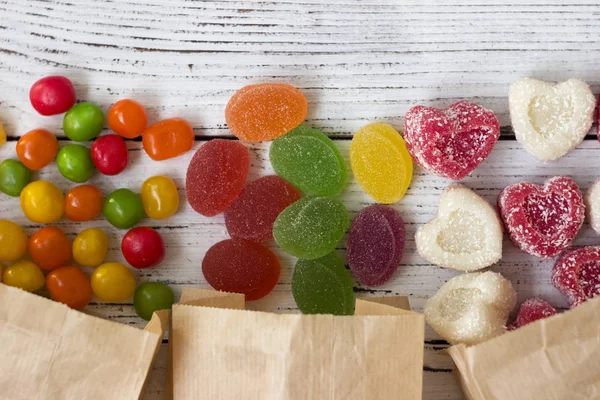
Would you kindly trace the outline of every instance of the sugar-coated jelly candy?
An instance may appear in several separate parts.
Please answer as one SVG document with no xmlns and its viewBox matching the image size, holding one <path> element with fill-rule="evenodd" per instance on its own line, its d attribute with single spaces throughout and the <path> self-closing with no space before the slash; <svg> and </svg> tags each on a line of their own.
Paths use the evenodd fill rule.
<svg viewBox="0 0 600 400">
<path fill-rule="evenodd" d="M 287 207 L 302 197 L 299 192 L 292 184 L 277 176 L 265 176 L 254 181 L 247 185 L 239 196 L 224 213 L 226 227 L 230 237 L 252 240 L 258 242 L 265 242 L 273 239 L 273 225 L 278 215 Z"/>
<path fill-rule="evenodd" d="M 292 85 L 281 83 L 263 83 L 244 87 L 236 92 L 231 98 L 226 106 L 225 115 L 227 124 L 232 133 L 241 140 L 248 142 L 255 142 L 271 140 L 281 136 L 300 125 L 306 117 L 308 105 L 307 100 L 299 90 Z"/>
<path fill-rule="evenodd" d="M 585 215 L 585 208 L 582 195 L 576 183 L 571 177 L 559 176 L 547 180 L 542 187 L 528 182 L 523 182 L 511 185 L 502 190 L 498 198 L 498 207 L 503 221 L 510 238 L 515 245 L 525 252 L 541 258 L 552 258 L 570 245 L 574 239 L 583 223 Z"/>
<path fill-rule="evenodd" d="M 600 179 L 590 187 L 586 193 L 585 198 L 586 212 L 589 224 L 595 232 L 600 234 Z"/>
<path fill-rule="evenodd" d="M 552 283 L 567 299 L 571 307 L 578 306 L 587 300 L 600 295 L 600 246 L 587 246 L 583 247 L 568 249 L 562 253 L 555 263 L 552 272 Z"/>
<path fill-rule="evenodd" d="M 377 202 L 388 204 L 396 203 L 404 196 L 412 179 L 413 167 L 413 161 L 406 147 L 404 140 L 396 130 L 384 123 L 372 123 L 360 129 L 355 133 L 350 146 L 350 161 L 352 170 L 357 181 L 364 191 Z"/>
<path fill-rule="evenodd" d="M 292 278 L 292 292 L 295 302 L 302 313 L 309 314 L 353 315 L 355 304 L 352 279 L 342 260 L 336 253 L 332 252 L 322 257 L 312 260 L 299 259 L 295 266 Z"/>
<path fill-rule="evenodd" d="M 273 227 L 273 236 L 278 245 L 286 252 L 296 257 L 306 259 L 315 259 L 326 255 L 334 250 L 348 228 L 350 222 L 348 214 L 344 206 L 339 200 L 328 197 L 318 197 L 310 196 L 301 199 L 286 208 L 277 218 Z"/>
<path fill-rule="evenodd" d="M 352 274 L 365 286 L 378 286 L 386 283 L 397 269 L 403 256 L 405 241 L 405 232 L 404 223 L 399 213 L 391 207 L 382 205 L 372 205 L 360 211 L 353 220 L 348 238 L 347 249 L 347 258 Z"/>
<path fill-rule="evenodd" d="M 539 159 L 547 161 L 558 159 L 572 150 L 581 143 L 592 125 L 595 108 L 596 100 L 589 87 L 585 82 L 577 79 L 572 79 L 559 83 L 546 82 L 531 78 L 523 78 L 511 85 L 509 92 L 509 106 L 512 125 L 517 139 L 528 153 Z"/>
<path fill-rule="evenodd" d="M 234 238 L 221 241 L 212 246 L 205 254 L 202 264 L 202 270 L 205 278 L 210 285 L 217 290 L 227 292 L 244 294 L 247 301 L 257 300 L 269 294 L 277 284 L 280 274 L 280 263 L 273 252 L 261 244 L 247 240 Z"/>
<path fill-rule="evenodd" d="M 148 156 L 155 161 L 161 161 L 178 156 L 188 151 L 192 148 L 194 141 L 193 127 L 185 120 L 180 118 L 173 118 L 160 121 L 146 128 L 143 133 L 142 138 L 143 147 Z"/>
<path fill-rule="evenodd" d="M 437 217 L 425 225 L 420 227 L 415 236 L 416 246 L 420 255 L 430 262 L 441 267 L 465 271 L 473 271 L 487 267 L 499 261 L 502 256 L 502 244 L 503 238 L 501 222 L 494 208 L 486 201 L 471 190 L 461 185 L 451 185 L 445 190 L 440 199 Z"/>
<path fill-rule="evenodd" d="M 245 146 L 238 142 L 221 139 L 214 139 L 201 146 L 192 158 L 187 169 L 186 180 L 186 192 L 188 201 L 195 211 L 205 216 L 214 216 L 224 211 L 241 193 L 245 184 L 250 166 L 249 153 Z"/>
<path fill-rule="evenodd" d="M 467 345 L 471 345 L 479 343 L 504 333 L 507 320 L 516 303 L 516 293 L 511 283 L 500 274 L 488 271 L 481 273 L 467 273 L 456 276 L 444 284 L 433 297 L 426 302 L 424 312 L 426 320 L 439 335 L 452 344 L 463 343 Z"/>
<path fill-rule="evenodd" d="M 16 151 L 19 158 L 24 165 L 31 170 L 40 170 L 52 162 L 55 158 L 59 149 L 58 141 L 55 135 L 44 129 L 36 129 L 28 132 L 19 139 L 16 146 Z"/>
<path fill-rule="evenodd" d="M 464 100 L 455 103 L 445 109 L 439 109 L 422 106 L 417 106 L 410 109 L 404 119 L 405 132 L 404 136 L 408 150 L 418 164 L 433 174 L 455 180 L 460 180 L 469 174 L 483 162 L 492 150 L 500 135 L 500 124 L 494 113 L 470 101 Z"/>
<path fill-rule="evenodd" d="M 306 194 L 322 196 L 335 195 L 341 193 L 347 181 L 347 170 L 344 160 L 335 144 L 323 133 L 315 129 L 303 126 L 299 126 L 283 136 L 275 140 L 271 145 L 269 155 L 271 163 L 276 173 L 297 187 Z"/>
<path fill-rule="evenodd" d="M 558 313 L 556 309 L 552 305 L 542 298 L 537 297 L 525 300 L 520 306 L 517 316 L 514 322 L 508 326 L 508 330 L 514 330 L 535 321 L 552 316 Z"/>
<path fill-rule="evenodd" d="M 73 85 L 69 79 L 63 76 L 47 76 L 35 82 L 31 87 L 29 95 L 30 101 L 34 109 L 40 114 L 46 116 L 60 114 L 69 110 L 76 103 L 76 95 Z"/>
</svg>

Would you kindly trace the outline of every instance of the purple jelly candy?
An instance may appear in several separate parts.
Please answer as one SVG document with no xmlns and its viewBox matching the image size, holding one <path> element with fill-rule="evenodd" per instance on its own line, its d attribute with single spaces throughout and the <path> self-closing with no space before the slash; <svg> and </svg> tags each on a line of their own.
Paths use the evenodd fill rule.
<svg viewBox="0 0 600 400">
<path fill-rule="evenodd" d="M 387 282 L 398 267 L 402 258 L 405 245 L 405 232 L 404 223 L 398 212 L 390 207 L 382 205 L 373 205 L 363 209 L 356 215 L 350 230 L 347 247 L 347 257 L 352 274 L 365 286 L 379 286 Z"/>
</svg>

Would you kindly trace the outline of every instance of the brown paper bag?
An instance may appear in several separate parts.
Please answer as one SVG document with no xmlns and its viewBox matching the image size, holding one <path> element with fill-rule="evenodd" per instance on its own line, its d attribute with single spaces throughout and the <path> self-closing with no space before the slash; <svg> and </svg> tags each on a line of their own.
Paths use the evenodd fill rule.
<svg viewBox="0 0 600 400">
<path fill-rule="evenodd" d="M 408 306 L 407 298 L 387 298 L 371 302 L 357 299 L 355 316 L 277 314 L 244 310 L 244 295 L 199 290 L 184 290 L 181 303 L 174 305 L 170 340 L 172 355 L 172 395 L 174 400 L 217 399 L 272 399 L 276 400 L 299 399 L 421 399 L 422 383 L 424 315 L 392 307 L 388 304 Z"/>
<path fill-rule="evenodd" d="M 144 330 L 94 317 L 71 309 L 65 305 L 0 283 L 0 400 L 120 400 L 130 400 L 139 398 L 153 360 L 161 343 L 170 312 L 164 311 L 155 314 Z"/>
<path fill-rule="evenodd" d="M 479 344 L 468 347 L 464 345 L 453 346 L 447 350 L 457 366 L 457 374 L 466 397 L 473 400 L 516 399 L 541 400 L 566 399 L 571 400 L 600 399 L 600 297 L 589 301 L 567 312 L 529 324 L 516 330 Z"/>
</svg>

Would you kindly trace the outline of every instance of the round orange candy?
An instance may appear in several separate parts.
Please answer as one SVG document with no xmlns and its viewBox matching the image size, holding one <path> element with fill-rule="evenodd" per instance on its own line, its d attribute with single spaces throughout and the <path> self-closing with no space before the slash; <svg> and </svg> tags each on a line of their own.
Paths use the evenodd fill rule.
<svg viewBox="0 0 600 400">
<path fill-rule="evenodd" d="M 308 105 L 306 99 L 298 89 L 291 85 L 280 83 L 264 83 L 244 87 L 233 95 L 226 106 L 225 115 L 226 121 L 231 132 L 241 140 L 248 142 L 256 142 L 276 139 L 300 125 L 306 117 Z"/>
<path fill-rule="evenodd" d="M 117 134 L 125 138 L 131 139 L 140 136 L 146 128 L 147 124 L 147 116 L 145 108 L 139 103 L 131 99 L 124 99 L 116 102 L 110 109 L 107 116 L 108 126 Z"/>
<path fill-rule="evenodd" d="M 53 270 L 66 264 L 71 259 L 72 253 L 72 248 L 68 239 L 65 235 L 59 228 L 52 226 L 40 228 L 29 240 L 28 245 L 29 253 L 34 263 L 44 270 Z"/>
<path fill-rule="evenodd" d="M 16 151 L 19 159 L 29 170 L 40 170 L 49 164 L 55 159 L 59 149 L 57 138 L 50 132 L 44 129 L 37 129 L 29 132 L 22 136 L 18 141 L 16 147 Z"/>
<path fill-rule="evenodd" d="M 86 274 L 78 268 L 73 266 L 66 266 L 55 269 L 46 276 L 46 286 L 53 300 L 65 304 L 74 309 L 80 309 L 85 307 L 92 299 L 92 290 L 90 280 Z"/>
<path fill-rule="evenodd" d="M 81 185 L 73 188 L 68 192 L 65 198 L 65 214 L 69 220 L 76 222 L 82 222 L 92 220 L 99 216 L 102 210 L 103 200 L 102 194 L 98 188 L 92 185 Z"/>
<path fill-rule="evenodd" d="M 142 140 L 144 149 L 149 156 L 155 161 L 159 161 L 175 157 L 186 152 L 192 148 L 194 141 L 194 135 L 192 127 L 186 120 L 180 118 L 164 119 L 148 127 L 143 133 Z"/>
</svg>

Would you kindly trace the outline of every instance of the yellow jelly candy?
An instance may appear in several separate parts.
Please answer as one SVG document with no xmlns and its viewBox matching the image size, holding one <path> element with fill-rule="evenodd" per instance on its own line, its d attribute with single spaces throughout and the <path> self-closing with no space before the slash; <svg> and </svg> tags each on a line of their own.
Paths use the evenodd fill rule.
<svg viewBox="0 0 600 400">
<path fill-rule="evenodd" d="M 45 278 L 43 272 L 37 265 L 30 261 L 26 260 L 22 260 L 15 263 L 5 269 L 3 273 L 3 281 L 6 285 L 20 288 L 27 291 L 32 292 L 39 290 L 45 285 Z"/>
<path fill-rule="evenodd" d="M 0 124 L 0 147 L 4 145 L 5 144 L 7 140 L 7 136 L 2 124 L 1 122 Z"/>
<path fill-rule="evenodd" d="M 0 220 L 0 261 L 14 261 L 22 257 L 25 253 L 27 249 L 28 239 L 21 227 L 13 222 L 8 220 Z"/>
<path fill-rule="evenodd" d="M 360 129 L 355 133 L 350 146 L 350 161 L 352 170 L 356 180 L 365 192 L 376 201 L 385 204 L 397 203 L 405 194 L 411 181 L 413 170 L 413 161 L 406 147 L 405 141 L 397 131 L 385 123 L 372 123 Z"/>
</svg>

